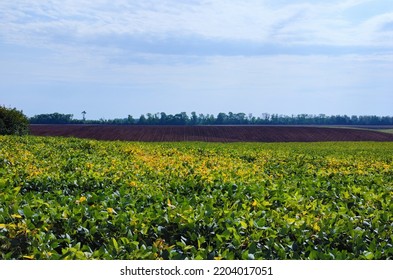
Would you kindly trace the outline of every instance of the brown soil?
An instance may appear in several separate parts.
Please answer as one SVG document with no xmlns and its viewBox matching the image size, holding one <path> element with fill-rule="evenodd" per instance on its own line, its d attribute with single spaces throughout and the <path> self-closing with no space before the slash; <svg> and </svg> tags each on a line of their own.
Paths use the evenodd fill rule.
<svg viewBox="0 0 393 280">
<path fill-rule="evenodd" d="M 30 125 L 31 135 L 42 136 L 52 136 L 75 137 L 102 140 L 150 141 L 148 142 L 171 141 L 196 141 L 219 142 L 310 142 L 333 141 L 393 141 L 393 134 L 366 130 L 347 128 L 317 127 L 285 126 L 148 126 L 104 125 Z"/>
</svg>

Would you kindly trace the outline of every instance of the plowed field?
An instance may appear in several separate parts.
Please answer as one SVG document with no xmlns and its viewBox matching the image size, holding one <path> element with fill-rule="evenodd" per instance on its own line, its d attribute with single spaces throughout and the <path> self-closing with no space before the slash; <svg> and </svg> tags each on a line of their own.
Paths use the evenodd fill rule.
<svg viewBox="0 0 393 280">
<path fill-rule="evenodd" d="M 219 142 L 310 142 L 333 141 L 393 141 L 393 134 L 367 130 L 348 128 L 285 126 L 145 126 L 105 125 L 31 125 L 31 134 L 38 136 L 59 136 L 85 138 L 101 140 L 150 141 L 148 142 L 171 141 L 196 141 Z"/>
</svg>

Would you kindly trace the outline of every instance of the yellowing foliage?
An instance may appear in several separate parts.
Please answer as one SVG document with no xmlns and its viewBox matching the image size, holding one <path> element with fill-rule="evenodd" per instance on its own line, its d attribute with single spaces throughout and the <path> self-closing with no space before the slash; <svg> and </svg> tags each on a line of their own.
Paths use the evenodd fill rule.
<svg viewBox="0 0 393 280">
<path fill-rule="evenodd" d="M 234 143 L 230 144 L 212 143 L 162 143 L 106 142 L 76 139 L 2 136 L 0 142 L 0 259 L 277 259 L 393 259 L 392 243 L 393 143 Z"/>
</svg>

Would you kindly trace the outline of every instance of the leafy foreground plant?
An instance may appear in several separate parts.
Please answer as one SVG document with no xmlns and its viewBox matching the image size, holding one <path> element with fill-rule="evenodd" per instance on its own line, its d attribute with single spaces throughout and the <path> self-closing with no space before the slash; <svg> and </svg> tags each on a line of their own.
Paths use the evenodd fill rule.
<svg viewBox="0 0 393 280">
<path fill-rule="evenodd" d="M 310 143 L 270 144 L 152 143 L 103 142 L 68 138 L 49 138 L 2 136 L 0 140 L 0 259 L 393 259 L 393 168 L 393 143 Z"/>
</svg>

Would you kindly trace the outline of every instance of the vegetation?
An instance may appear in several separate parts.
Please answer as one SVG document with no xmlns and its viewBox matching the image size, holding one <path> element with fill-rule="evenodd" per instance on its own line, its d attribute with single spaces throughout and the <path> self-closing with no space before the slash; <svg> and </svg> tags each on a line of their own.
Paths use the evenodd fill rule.
<svg viewBox="0 0 393 280">
<path fill-rule="evenodd" d="M 14 108 L 13 109 L 0 106 L 0 135 L 24 135 L 28 133 L 29 122 L 27 117 L 20 111 Z"/>
<path fill-rule="evenodd" d="M 354 142 L 346 143 L 302 143 L 276 144 L 244 143 L 240 144 L 103 142 L 70 138 L 0 136 L 0 259 L 393 259 L 393 253 L 393 152 L 393 143 Z"/>
<path fill-rule="evenodd" d="M 393 117 L 386 116 L 382 117 L 378 116 L 351 116 L 343 115 L 329 116 L 321 114 L 317 115 L 303 114 L 290 116 L 274 114 L 269 114 L 265 113 L 258 117 L 253 116 L 252 114 L 238 113 L 219 113 L 216 117 L 212 114 L 198 114 L 193 111 L 189 117 L 186 112 L 172 115 L 161 112 L 161 113 L 141 115 L 138 119 L 134 119 L 130 114 L 127 118 L 108 120 L 85 120 L 85 116 L 82 120 L 73 119 L 73 114 L 62 114 L 58 113 L 48 114 L 41 114 L 30 118 L 30 123 L 35 124 L 79 124 L 83 123 L 90 124 L 118 124 L 157 125 L 393 125 Z"/>
<path fill-rule="evenodd" d="M 51 114 L 42 114 L 36 115 L 28 120 L 31 122 L 29 123 L 34 124 L 66 124 L 78 122 L 80 121 L 75 121 L 72 114 L 67 114 L 53 113 Z"/>
</svg>

